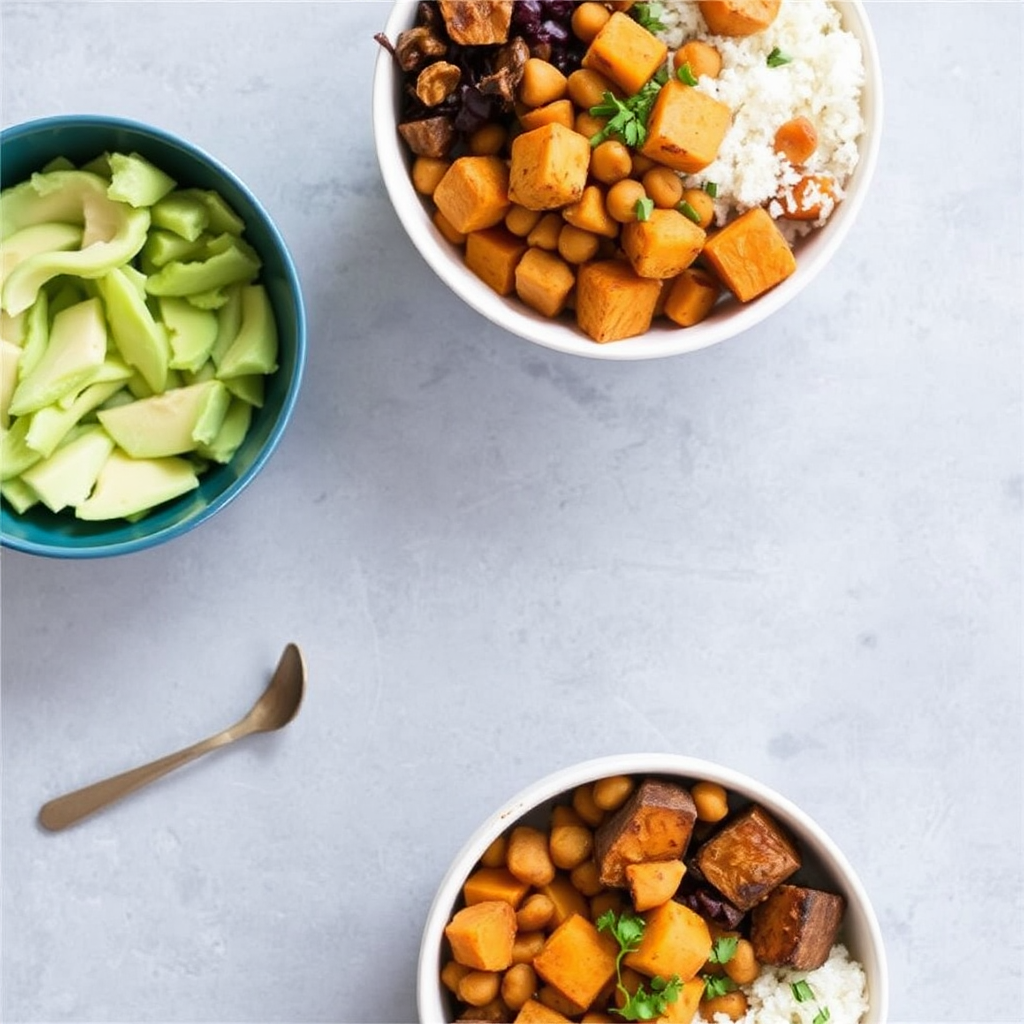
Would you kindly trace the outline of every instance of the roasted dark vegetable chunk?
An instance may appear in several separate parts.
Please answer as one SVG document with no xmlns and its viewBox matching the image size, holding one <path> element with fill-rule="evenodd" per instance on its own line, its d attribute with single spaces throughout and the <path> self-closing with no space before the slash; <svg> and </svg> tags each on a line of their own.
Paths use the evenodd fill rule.
<svg viewBox="0 0 1024 1024">
<path fill-rule="evenodd" d="M 846 902 L 841 895 L 795 885 L 780 885 L 752 911 L 751 941 L 756 958 L 763 963 L 803 970 L 812 970 L 824 964 L 836 939 Z"/>
<path fill-rule="evenodd" d="M 597 830 L 595 837 L 595 854 L 602 884 L 624 888 L 627 884 L 625 869 L 627 864 L 683 857 L 692 833 L 696 810 L 690 793 L 684 787 L 651 779 L 644 781 L 621 808 Z"/>
<path fill-rule="evenodd" d="M 465 46 L 498 44 L 507 41 L 513 6 L 512 0 L 439 0 L 439 6 L 452 41 Z"/>
<path fill-rule="evenodd" d="M 696 864 L 704 878 L 740 910 L 749 910 L 764 899 L 778 885 L 799 869 L 801 860 L 795 844 L 779 825 L 760 807 L 752 806 L 720 830 L 716 835 L 701 846 L 696 858 Z"/>
</svg>

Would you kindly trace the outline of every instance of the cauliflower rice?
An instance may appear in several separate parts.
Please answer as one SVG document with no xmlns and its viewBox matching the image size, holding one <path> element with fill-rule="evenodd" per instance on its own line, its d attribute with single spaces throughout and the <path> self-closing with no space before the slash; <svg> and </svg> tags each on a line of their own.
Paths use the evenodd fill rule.
<svg viewBox="0 0 1024 1024">
<path fill-rule="evenodd" d="M 780 201 L 805 174 L 827 174 L 836 180 L 835 199 L 843 199 L 843 187 L 858 163 L 857 141 L 865 129 L 859 101 L 865 78 L 863 54 L 857 37 L 842 28 L 839 12 L 829 0 L 784 0 L 776 18 L 766 31 L 742 38 L 711 35 L 695 0 L 662 0 L 660 36 L 672 53 L 688 40 L 698 38 L 717 48 L 722 58 L 722 70 L 716 79 L 701 75 L 697 88 L 728 105 L 734 117 L 715 161 L 697 175 L 686 176 L 687 184 L 699 187 L 708 181 L 716 184 L 715 217 L 719 225 L 751 207 L 762 206 L 777 220 L 784 210 Z M 798 115 L 808 118 L 818 131 L 818 147 L 808 163 L 798 171 L 772 147 L 776 128 Z M 812 222 L 776 220 L 789 241 L 823 224 L 835 203 L 825 202 L 820 219 Z M 777 67 L 768 66 L 768 56 L 776 48 L 792 60 Z"/>
<path fill-rule="evenodd" d="M 765 968 L 750 986 L 741 986 L 748 999 L 748 1012 L 733 1023 L 725 1014 L 715 1014 L 713 1024 L 813 1024 L 817 1015 L 828 1009 L 828 1024 L 858 1024 L 868 1012 L 867 984 L 865 974 L 860 964 L 850 958 L 845 947 L 839 943 L 832 948 L 828 960 L 814 971 L 798 971 L 779 968 Z M 791 986 L 801 980 L 806 981 L 815 997 L 801 1002 L 796 999 Z"/>
</svg>

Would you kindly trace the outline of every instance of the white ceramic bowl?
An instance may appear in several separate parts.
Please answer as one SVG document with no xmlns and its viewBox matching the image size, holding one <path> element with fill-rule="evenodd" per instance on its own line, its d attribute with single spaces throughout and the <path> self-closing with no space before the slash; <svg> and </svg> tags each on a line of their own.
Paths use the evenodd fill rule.
<svg viewBox="0 0 1024 1024">
<path fill-rule="evenodd" d="M 798 270 L 776 288 L 745 306 L 733 300 L 721 302 L 705 321 L 683 330 L 662 319 L 643 335 L 601 345 L 588 338 L 568 319 L 554 321 L 535 313 L 516 299 L 499 296 L 465 267 L 460 251 L 444 239 L 431 222 L 427 208 L 412 187 L 409 176 L 410 158 L 397 133 L 400 85 L 395 63 L 383 47 L 378 55 L 373 80 L 373 120 L 376 149 L 385 186 L 399 218 L 416 248 L 434 271 L 461 299 L 494 323 L 530 341 L 561 352 L 598 359 L 629 360 L 663 357 L 696 350 L 741 334 L 766 319 L 804 290 L 827 264 L 849 232 L 861 208 L 877 162 L 882 126 L 881 71 L 875 41 L 862 0 L 839 0 L 844 27 L 858 36 L 863 50 L 866 80 L 862 95 L 862 108 L 866 129 L 859 142 L 859 165 L 847 185 L 847 196 L 824 227 L 800 240 L 795 248 Z M 383 32 L 392 42 L 413 23 L 417 3 L 401 0 L 394 4 Z"/>
<path fill-rule="evenodd" d="M 461 848 L 444 877 L 427 916 L 420 949 L 417 986 L 418 1011 L 421 1024 L 442 1024 L 453 1020 L 451 995 L 438 980 L 442 964 L 444 930 L 459 902 L 462 886 L 490 843 L 521 820 L 544 828 L 551 805 L 567 801 L 575 787 L 613 775 L 654 776 L 693 782 L 703 779 L 718 783 L 740 800 L 731 802 L 734 808 L 747 801 L 761 805 L 794 836 L 805 860 L 799 877 L 844 896 L 847 904 L 840 936 L 853 958 L 863 964 L 869 988 L 869 1009 L 865 1024 L 884 1024 L 888 1019 L 888 973 L 882 935 L 868 895 L 845 856 L 819 825 L 789 800 L 750 777 L 708 761 L 663 753 L 638 753 L 605 757 L 572 765 L 530 785 L 490 815 Z"/>
</svg>

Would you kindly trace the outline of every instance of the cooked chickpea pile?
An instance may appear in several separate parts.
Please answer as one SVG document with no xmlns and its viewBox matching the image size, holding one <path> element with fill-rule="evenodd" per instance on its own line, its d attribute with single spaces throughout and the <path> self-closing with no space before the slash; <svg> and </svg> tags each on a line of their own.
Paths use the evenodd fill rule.
<svg viewBox="0 0 1024 1024">
<path fill-rule="evenodd" d="M 743 303 L 757 298 L 792 274 L 797 266 L 789 245 L 766 210 L 753 208 L 719 229 L 714 223 L 715 203 L 707 190 L 685 187 L 684 177 L 699 172 L 714 160 L 732 119 L 729 107 L 692 86 L 703 76 L 717 77 L 723 64 L 717 49 L 705 42 L 691 39 L 669 58 L 665 44 L 625 12 L 632 4 L 583 2 L 572 12 L 571 29 L 586 47 L 581 67 L 566 74 L 537 55 L 521 63 L 510 114 L 467 134 L 458 156 L 432 149 L 416 154 L 411 171 L 414 189 L 434 201 L 433 222 L 444 238 L 464 249 L 466 265 L 499 295 L 515 295 L 534 311 L 551 318 L 573 309 L 579 327 L 597 343 L 643 334 L 660 315 L 683 329 L 707 318 L 726 289 Z M 808 160 L 816 145 L 815 127 L 804 117 L 779 126 L 774 146 L 797 167 Z M 815 220 L 832 194 L 827 179 L 809 175 L 791 190 L 788 217 Z M 636 96 L 644 89 L 652 89 L 639 138 L 631 138 L 616 126 L 608 104 Z M 731 0 L 726 6 L 757 8 L 759 22 L 728 23 L 726 34 L 749 34 L 771 24 L 779 0 Z M 654 78 L 674 71 L 659 88 Z"/>
</svg>

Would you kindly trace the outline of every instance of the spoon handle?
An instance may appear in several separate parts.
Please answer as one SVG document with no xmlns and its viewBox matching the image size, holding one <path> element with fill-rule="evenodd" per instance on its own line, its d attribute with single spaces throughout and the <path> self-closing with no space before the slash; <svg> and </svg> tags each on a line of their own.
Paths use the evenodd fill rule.
<svg viewBox="0 0 1024 1024">
<path fill-rule="evenodd" d="M 56 831 L 74 824 L 93 813 L 184 765 L 238 737 L 232 730 L 227 730 L 187 748 L 154 761 L 56 798 L 43 805 L 39 813 L 39 823 L 48 830 Z"/>
</svg>

